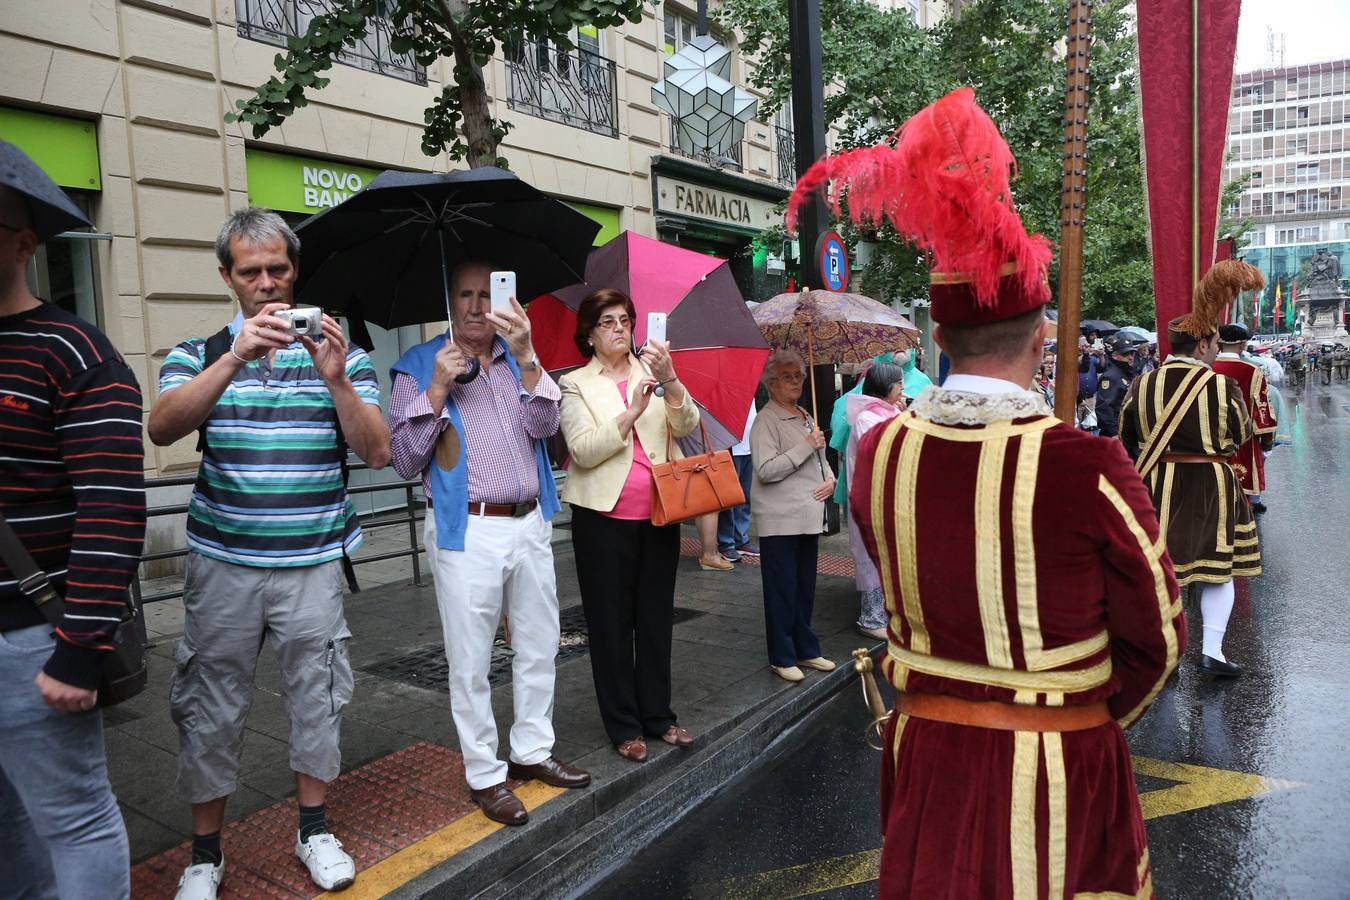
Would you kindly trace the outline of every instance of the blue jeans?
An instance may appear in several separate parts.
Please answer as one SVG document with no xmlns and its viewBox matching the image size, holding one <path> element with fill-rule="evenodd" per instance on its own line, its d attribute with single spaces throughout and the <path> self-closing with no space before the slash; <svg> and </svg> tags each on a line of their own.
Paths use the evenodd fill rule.
<svg viewBox="0 0 1350 900">
<path fill-rule="evenodd" d="M 753 473 L 752 457 L 748 455 L 732 457 L 740 484 L 747 500 L 744 504 L 720 512 L 718 525 L 717 540 L 719 551 L 725 551 L 749 544 L 749 530 L 751 519 L 751 509 L 749 500 Z"/>
<path fill-rule="evenodd" d="M 108 781 L 101 712 L 65 713 L 53 710 L 42 701 L 34 680 L 55 647 L 50 627 L 42 625 L 0 633 L 0 887 L 6 898 L 130 898 L 129 846 L 125 826 Z"/>
</svg>

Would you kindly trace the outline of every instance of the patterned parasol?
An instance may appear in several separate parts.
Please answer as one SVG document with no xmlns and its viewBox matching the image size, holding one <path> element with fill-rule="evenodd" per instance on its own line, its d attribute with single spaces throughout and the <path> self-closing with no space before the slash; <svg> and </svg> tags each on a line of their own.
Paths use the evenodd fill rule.
<svg viewBox="0 0 1350 900">
<path fill-rule="evenodd" d="M 798 351 L 808 362 L 808 367 L 821 363 L 861 363 L 888 352 L 899 352 L 918 346 L 919 329 L 913 323 L 890 307 L 863 295 L 816 290 L 781 294 L 758 305 L 751 315 L 772 348 Z M 815 383 L 811 378 L 813 408 L 815 404 Z"/>
</svg>

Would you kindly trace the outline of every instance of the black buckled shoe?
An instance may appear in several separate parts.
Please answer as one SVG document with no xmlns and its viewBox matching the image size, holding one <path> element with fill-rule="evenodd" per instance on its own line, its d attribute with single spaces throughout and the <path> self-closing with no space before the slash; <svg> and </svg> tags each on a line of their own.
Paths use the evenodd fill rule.
<svg viewBox="0 0 1350 900">
<path fill-rule="evenodd" d="M 1218 660 L 1203 654 L 1197 667 L 1204 673 L 1214 677 L 1227 678 L 1234 678 L 1239 676 L 1243 673 L 1240 667 L 1230 662 Z"/>
</svg>

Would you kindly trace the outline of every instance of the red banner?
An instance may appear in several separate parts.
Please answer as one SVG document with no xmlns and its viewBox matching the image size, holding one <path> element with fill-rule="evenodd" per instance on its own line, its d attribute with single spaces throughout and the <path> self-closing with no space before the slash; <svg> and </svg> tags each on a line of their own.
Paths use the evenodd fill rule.
<svg viewBox="0 0 1350 900">
<path fill-rule="evenodd" d="M 1225 149 L 1240 5 L 1240 0 L 1201 0 L 1197 5 L 1199 110 L 1199 185 L 1192 185 L 1192 4 L 1175 0 L 1137 0 L 1137 11 L 1144 160 L 1160 354 L 1167 353 L 1166 322 L 1190 311 L 1192 287 L 1192 189 L 1199 190 L 1199 275 L 1203 275 L 1214 261 L 1221 175 Z"/>
</svg>

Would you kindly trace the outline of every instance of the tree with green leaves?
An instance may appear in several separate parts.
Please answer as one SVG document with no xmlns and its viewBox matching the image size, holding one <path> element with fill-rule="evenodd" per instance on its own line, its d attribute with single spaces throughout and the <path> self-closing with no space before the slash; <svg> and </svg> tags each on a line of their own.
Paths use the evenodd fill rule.
<svg viewBox="0 0 1350 900">
<path fill-rule="evenodd" d="M 919 29 L 902 10 L 882 11 L 864 0 L 822 0 L 822 67 L 826 84 L 825 121 L 837 137 L 833 152 L 878 141 L 924 106 L 958 86 L 971 85 L 981 105 L 997 123 L 1019 161 L 1014 197 L 1027 229 L 1058 238 L 1061 196 L 1063 113 L 1065 70 L 1062 48 L 1067 29 L 1067 10 L 1061 0 L 978 0 L 930 30 Z M 1152 274 L 1145 214 L 1139 137 L 1135 38 L 1128 0 L 1102 0 L 1094 8 L 1090 90 L 1083 316 L 1125 323 L 1151 323 L 1153 316 Z M 787 39 L 785 0 L 726 0 L 721 10 L 725 23 L 742 33 L 741 49 L 759 59 L 751 83 L 769 96 L 765 107 L 770 114 L 790 98 L 791 78 Z M 864 232 L 840 221 L 845 238 L 875 241 L 873 260 L 863 273 L 862 290 L 881 299 L 911 299 L 926 293 L 927 269 L 918 253 L 897 238 L 884 222 Z M 1052 288 L 1057 282 L 1057 269 L 1051 269 Z"/>
<path fill-rule="evenodd" d="M 321 73 L 329 70 L 343 48 L 363 39 L 378 20 L 388 21 L 391 31 L 390 49 L 397 54 L 411 53 L 419 64 L 428 65 L 443 57 L 453 60 L 453 79 L 426 110 L 422 149 L 430 157 L 446 151 L 452 160 L 466 160 L 471 167 L 506 164 L 497 149 L 510 129 L 510 123 L 493 117 L 483 71 L 499 45 L 512 46 L 523 40 L 546 41 L 570 50 L 573 29 L 585 26 L 604 28 L 641 20 L 645 0 L 535 0 L 523 3 L 497 0 L 328 0 L 329 11 L 313 18 L 304 35 L 289 37 L 287 53 L 275 56 L 277 73 L 225 118 L 251 125 L 254 138 L 260 138 L 307 103 L 309 94 L 330 83 Z"/>
</svg>

